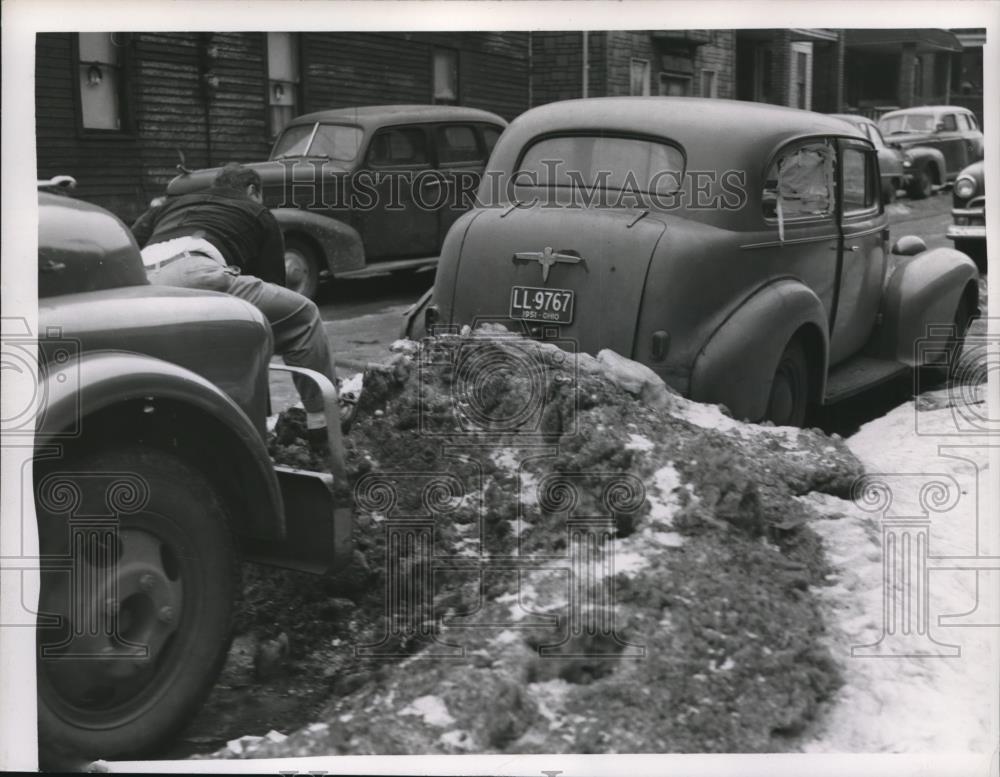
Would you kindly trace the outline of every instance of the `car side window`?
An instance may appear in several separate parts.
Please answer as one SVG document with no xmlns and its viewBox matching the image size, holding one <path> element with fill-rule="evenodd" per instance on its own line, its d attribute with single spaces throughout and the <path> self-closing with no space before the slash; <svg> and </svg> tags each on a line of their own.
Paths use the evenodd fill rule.
<svg viewBox="0 0 1000 777">
<path fill-rule="evenodd" d="M 874 175 L 869 154 L 857 148 L 845 148 L 842 158 L 843 170 L 843 210 L 845 214 L 853 212 L 868 210 L 875 206 L 875 196 Z"/>
<path fill-rule="evenodd" d="M 960 131 L 966 131 L 970 129 L 968 118 L 965 114 L 957 114 L 957 126 Z"/>
<path fill-rule="evenodd" d="M 416 165 L 427 164 L 428 158 L 425 135 L 422 129 L 414 127 L 404 128 L 385 129 L 376 133 L 372 140 L 371 146 L 367 158 L 367 164 L 374 166 Z"/>
<path fill-rule="evenodd" d="M 795 146 L 780 152 L 770 167 L 766 178 L 763 196 L 764 215 L 768 218 L 776 218 L 783 223 L 785 219 L 825 216 L 833 213 L 835 199 L 834 154 L 832 146 L 826 141 L 812 142 Z"/>
<path fill-rule="evenodd" d="M 958 127 L 957 126 L 955 114 L 944 114 L 942 121 L 942 130 L 948 132 L 957 131 Z"/>
<path fill-rule="evenodd" d="M 966 119 L 971 130 L 978 130 L 979 128 L 977 120 L 975 116 L 971 114 L 965 114 Z"/>
<path fill-rule="evenodd" d="M 435 133 L 438 162 L 442 164 L 465 162 L 481 162 L 483 158 L 473 127 L 468 125 L 445 125 L 437 128 Z"/>
<path fill-rule="evenodd" d="M 491 153 L 501 134 L 501 130 L 492 126 L 483 126 L 482 131 L 483 139 L 485 144 L 485 148 L 487 156 Z"/>
</svg>

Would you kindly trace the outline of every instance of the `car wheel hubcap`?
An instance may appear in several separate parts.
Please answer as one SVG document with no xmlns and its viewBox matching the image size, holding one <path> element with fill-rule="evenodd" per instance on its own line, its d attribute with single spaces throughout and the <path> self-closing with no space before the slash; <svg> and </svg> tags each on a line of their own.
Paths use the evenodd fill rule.
<svg viewBox="0 0 1000 777">
<path fill-rule="evenodd" d="M 44 610 L 60 619 L 58 634 L 41 646 L 43 670 L 48 682 L 65 704 L 81 710 L 96 711 L 115 707 L 132 699 L 151 683 L 182 618 L 183 586 L 178 559 L 172 549 L 154 534 L 136 528 L 90 536 L 76 546 L 69 574 L 58 574 L 44 597 Z"/>
</svg>

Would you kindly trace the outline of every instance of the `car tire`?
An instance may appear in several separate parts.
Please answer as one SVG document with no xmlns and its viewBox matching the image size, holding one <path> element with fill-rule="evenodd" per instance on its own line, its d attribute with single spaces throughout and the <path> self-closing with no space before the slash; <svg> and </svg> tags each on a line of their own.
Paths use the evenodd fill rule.
<svg viewBox="0 0 1000 777">
<path fill-rule="evenodd" d="M 211 690 L 228 653 L 235 597 L 238 591 L 239 566 L 225 508 L 212 484 L 196 469 L 174 454 L 139 445 L 123 444 L 85 453 L 55 465 L 39 462 L 35 480 L 42 567 L 37 665 L 39 752 L 42 762 L 66 763 L 70 759 L 118 758 L 153 754 L 189 722 Z M 93 518 L 110 514 L 96 531 Z"/>
<path fill-rule="evenodd" d="M 799 339 L 795 337 L 786 347 L 779 360 L 772 383 L 764 420 L 770 421 L 778 426 L 792 426 L 801 427 L 805 423 L 810 396 L 809 373 L 805 351 Z"/>
<path fill-rule="evenodd" d="M 946 375 L 949 380 L 956 378 L 967 369 L 968 365 L 963 365 L 961 359 L 966 336 L 973 319 L 972 308 L 965 293 L 963 293 L 957 306 L 953 322 L 954 330 L 946 346 L 947 356 L 947 368 Z"/>
<path fill-rule="evenodd" d="M 314 299 L 318 290 L 321 268 L 319 259 L 314 249 L 303 241 L 295 238 L 285 238 L 285 256 L 286 286 L 310 299 Z"/>
<path fill-rule="evenodd" d="M 907 188 L 907 192 L 911 199 L 918 200 L 928 198 L 933 192 L 933 181 L 929 171 L 925 165 L 922 165 L 913 172 L 911 180 Z"/>
</svg>

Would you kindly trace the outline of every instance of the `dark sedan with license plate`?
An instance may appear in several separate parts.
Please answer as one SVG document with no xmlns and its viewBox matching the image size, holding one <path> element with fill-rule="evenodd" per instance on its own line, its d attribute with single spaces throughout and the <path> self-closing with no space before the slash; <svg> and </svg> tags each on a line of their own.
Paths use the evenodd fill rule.
<svg viewBox="0 0 1000 777">
<path fill-rule="evenodd" d="M 890 249 L 876 150 L 870 139 L 842 120 L 806 111 L 728 100 L 636 97 L 557 102 L 528 111 L 509 125 L 493 153 L 479 195 L 480 205 L 455 223 L 446 237 L 433 289 L 408 312 L 403 330 L 412 337 L 497 321 L 532 338 L 551 340 L 591 354 L 606 348 L 646 364 L 681 393 L 700 401 L 725 404 L 737 417 L 801 426 L 810 406 L 835 402 L 916 367 L 915 344 L 929 334 L 942 338 L 934 354 L 943 369 L 978 309 L 978 273 L 968 257 L 950 248 L 927 250 L 919 238 L 902 238 Z M 950 336 L 930 325 L 944 324 Z"/>
</svg>

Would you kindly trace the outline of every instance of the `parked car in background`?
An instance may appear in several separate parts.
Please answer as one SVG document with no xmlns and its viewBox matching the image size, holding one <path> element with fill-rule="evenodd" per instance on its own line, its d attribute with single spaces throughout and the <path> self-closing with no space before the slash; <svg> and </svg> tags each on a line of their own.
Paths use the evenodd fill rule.
<svg viewBox="0 0 1000 777">
<path fill-rule="evenodd" d="M 946 236 L 954 242 L 956 249 L 972 257 L 981 273 L 985 274 L 987 270 L 985 189 L 984 184 L 984 163 L 980 161 L 965 168 L 956 179 L 953 189 L 953 224 L 948 227 Z"/>
<path fill-rule="evenodd" d="M 262 176 L 264 204 L 273 209 L 285 235 L 287 286 L 314 297 L 321 276 L 346 277 L 434 266 L 447 229 L 469 207 L 487 159 L 507 122 L 488 111 L 453 106 L 387 105 L 321 111 L 300 116 L 288 124 L 276 141 L 267 162 L 244 161 Z M 184 194 L 208 188 L 219 168 L 183 173 L 168 184 L 167 196 Z"/>
<path fill-rule="evenodd" d="M 34 430 L 34 495 L 41 556 L 37 668 L 39 747 L 42 766 L 153 753 L 190 720 L 210 690 L 227 654 L 239 576 L 238 550 L 281 566 L 334 566 L 350 560 L 350 511 L 334 506 L 332 473 L 308 473 L 272 464 L 265 443 L 272 333 L 258 309 L 230 295 L 148 284 L 138 247 L 127 227 L 108 211 L 70 197 L 39 193 L 38 339 L 24 344 L 38 355 L 41 404 Z M 337 417 L 335 389 L 327 383 L 327 400 Z M 341 445 L 336 421 L 330 431 L 331 449 Z M 64 176 L 40 184 L 64 187 L 73 183 Z"/>
<path fill-rule="evenodd" d="M 932 338 L 942 368 L 978 309 L 978 274 L 970 258 L 950 248 L 927 249 L 918 237 L 901 237 L 890 250 L 888 221 L 881 201 L 876 149 L 867 137 L 840 119 L 793 109 L 730 100 L 635 97 L 556 102 L 525 112 L 508 127 L 492 155 L 486 176 L 510 183 L 497 187 L 498 199 L 459 218 L 446 238 L 433 289 L 406 314 L 405 330 L 410 336 L 496 320 L 531 337 L 571 343 L 590 354 L 606 348 L 646 364 L 686 397 L 727 406 L 735 417 L 800 426 L 812 405 L 833 403 L 916 367 L 915 344 L 932 324 L 957 324 L 957 335 L 949 339 L 938 330 Z"/>
<path fill-rule="evenodd" d="M 912 198 L 925 198 L 933 192 L 933 187 L 952 182 L 967 165 L 983 158 L 983 135 L 974 114 L 967 109 L 955 106 L 923 106 L 887 112 L 878 119 L 878 127 L 887 142 L 903 150 L 911 162 L 908 192 Z"/>
<path fill-rule="evenodd" d="M 908 180 L 908 172 L 911 162 L 898 147 L 887 145 L 876 123 L 867 117 L 855 114 L 830 114 L 830 115 L 847 121 L 853 125 L 872 142 L 876 149 L 878 158 L 882 191 L 882 198 L 884 203 L 890 203 L 895 199 L 897 190 L 905 188 Z"/>
</svg>

